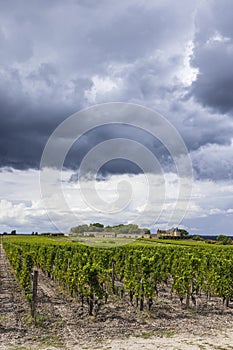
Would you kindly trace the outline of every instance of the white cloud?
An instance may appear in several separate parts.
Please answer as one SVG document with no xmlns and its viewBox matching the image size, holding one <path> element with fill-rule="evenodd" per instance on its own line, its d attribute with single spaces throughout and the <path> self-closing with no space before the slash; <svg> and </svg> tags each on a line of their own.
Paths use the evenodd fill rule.
<svg viewBox="0 0 233 350">
<path fill-rule="evenodd" d="M 216 31 L 214 35 L 212 37 L 208 38 L 207 42 L 205 43 L 208 45 L 214 44 L 216 42 L 222 42 L 224 43 L 232 41 L 230 37 L 226 37 L 222 35 L 222 34 L 217 31 Z"/>
<path fill-rule="evenodd" d="M 62 183 L 65 199 L 68 205 L 65 210 L 63 206 L 58 205 L 56 194 L 49 193 L 51 206 L 48 210 L 52 223 L 48 217 L 40 197 L 39 176 L 39 171 L 14 171 L 10 172 L 4 171 L 0 173 L 0 180 L 2 184 L 0 194 L 4 198 L 0 203 L 0 217 L 1 231 L 16 229 L 21 232 L 56 230 L 54 224 L 66 231 L 73 225 L 98 221 L 108 224 L 135 222 L 142 226 L 149 226 L 154 224 L 154 228 L 165 227 L 175 206 L 177 198 L 179 185 L 179 179 L 176 174 L 168 173 L 163 177 L 151 174 L 129 175 L 115 175 L 108 178 L 104 181 L 98 181 L 93 184 L 100 198 L 105 202 L 106 208 L 110 208 L 118 199 L 123 199 L 117 205 L 117 210 L 113 213 L 105 211 L 96 204 L 93 192 L 87 190 L 91 188 L 90 182 L 86 181 L 82 185 L 86 196 L 85 201 L 81 193 L 80 183 L 68 182 L 73 172 L 69 171 L 63 172 Z M 232 215 L 233 197 L 233 187 L 231 181 L 216 182 L 204 180 L 194 181 L 192 196 L 189 202 L 183 194 L 176 208 L 177 218 L 182 212 L 185 204 L 188 208 L 185 214 L 184 221 L 188 220 L 191 227 L 195 227 L 195 220 L 219 215 L 226 216 Z M 125 192 L 125 187 L 121 187 L 122 182 L 128 184 L 132 191 Z M 163 204 L 163 181 L 165 186 L 165 199 Z M 151 196 L 148 202 L 148 183 Z M 190 186 L 190 180 L 186 180 L 186 186 Z M 121 203 L 129 203 L 121 208 Z M 208 227 L 205 227 L 204 233 L 208 232 Z"/>
<path fill-rule="evenodd" d="M 17 221 L 21 224 L 25 224 L 26 223 L 25 218 L 25 210 L 26 208 L 24 203 L 14 204 L 4 199 L 3 198 L 0 202 L 0 222 L 4 222 L 3 223 L 7 220 L 9 220 L 10 223 L 13 219 L 14 222 Z"/>
<path fill-rule="evenodd" d="M 231 143 L 227 145 L 209 144 L 205 145 L 201 147 L 195 151 L 191 152 L 192 161 L 194 166 L 200 177 L 206 178 L 217 179 L 219 178 L 232 179 L 233 175 L 233 160 L 232 156 L 233 152 L 233 142 L 231 139 Z"/>
<path fill-rule="evenodd" d="M 108 76 L 104 77 L 101 77 L 97 75 L 95 75 L 92 79 L 93 84 L 91 88 L 91 89 L 85 91 L 84 96 L 88 99 L 89 103 L 97 103 L 95 102 L 99 100 L 99 98 L 103 99 L 108 99 L 108 95 L 114 93 L 114 89 L 116 91 L 120 89 L 122 84 L 122 79 L 120 78 L 113 79 Z"/>
</svg>

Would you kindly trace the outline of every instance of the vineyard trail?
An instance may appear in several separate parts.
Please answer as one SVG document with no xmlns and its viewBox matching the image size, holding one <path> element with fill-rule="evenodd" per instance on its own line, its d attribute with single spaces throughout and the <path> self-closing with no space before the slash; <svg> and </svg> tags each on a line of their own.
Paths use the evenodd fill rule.
<svg viewBox="0 0 233 350">
<path fill-rule="evenodd" d="M 24 325 L 28 312 L 28 305 L 26 301 L 23 293 L 15 278 L 11 268 L 3 250 L 2 245 L 0 245 L 0 340 L 2 345 L 5 338 L 11 339 L 13 336 L 15 339 L 19 339 L 25 335 L 26 329 Z"/>
<path fill-rule="evenodd" d="M 225 309 L 218 301 L 213 299 L 210 303 L 206 305 L 206 309 L 196 314 L 193 310 L 181 308 L 179 303 L 171 303 L 168 292 L 165 287 L 158 302 L 156 302 L 153 316 L 147 312 L 141 312 L 131 305 L 128 300 L 120 300 L 110 299 L 107 305 L 102 305 L 97 317 L 88 315 L 88 309 L 87 305 L 82 306 L 77 300 L 62 290 L 58 283 L 49 278 L 46 274 L 39 270 L 36 326 L 31 320 L 29 305 L 8 261 L 1 245 L 0 246 L 0 349 L 13 350 L 51 350 L 72 349 L 76 350 L 87 349 L 136 349 L 153 350 L 151 349 L 169 350 L 176 349 L 193 350 L 204 349 L 209 350 L 216 349 L 233 350 L 233 311 L 232 307 Z"/>
</svg>

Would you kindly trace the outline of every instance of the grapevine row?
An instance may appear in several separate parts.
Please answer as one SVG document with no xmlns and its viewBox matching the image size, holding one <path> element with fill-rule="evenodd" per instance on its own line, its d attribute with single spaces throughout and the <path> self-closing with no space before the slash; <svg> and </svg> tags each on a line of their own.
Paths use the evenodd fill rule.
<svg viewBox="0 0 233 350">
<path fill-rule="evenodd" d="M 58 282 L 61 287 L 77 298 L 82 304 L 87 303 L 89 307 L 89 314 L 93 313 L 94 308 L 99 308 L 102 302 L 107 302 L 109 295 L 117 294 L 122 298 L 126 298 L 142 310 L 147 306 L 149 310 L 160 293 L 161 286 L 165 283 L 169 285 L 171 294 L 179 296 L 181 302 L 189 306 L 191 300 L 194 304 L 198 295 L 204 294 L 208 297 L 212 295 L 223 298 L 227 305 L 233 296 L 233 250 L 222 248 L 187 247 L 167 245 L 148 245 L 144 244 L 120 246 L 116 248 L 106 249 L 95 248 L 75 243 L 54 243 L 47 239 L 25 240 L 12 239 L 4 241 L 3 245 L 9 260 L 12 265 L 29 301 L 31 297 L 32 268 L 36 267 L 40 269 L 53 279 Z"/>
</svg>

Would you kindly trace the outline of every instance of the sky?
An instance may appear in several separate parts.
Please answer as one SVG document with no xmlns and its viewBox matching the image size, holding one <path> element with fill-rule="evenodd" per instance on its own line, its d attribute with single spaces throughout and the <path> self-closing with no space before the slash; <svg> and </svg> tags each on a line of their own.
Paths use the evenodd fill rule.
<svg viewBox="0 0 233 350">
<path fill-rule="evenodd" d="M 221 234 L 233 235 L 232 222 L 233 214 L 233 4 L 231 0 L 203 0 L 195 1 L 177 0 L 133 0 L 115 1 L 111 0 L 27 1 L 2 0 L 0 6 L 0 232 L 15 230 L 24 233 L 62 230 L 68 232 L 71 226 L 93 222 L 101 222 L 105 224 L 134 223 L 155 230 L 173 225 L 185 228 L 192 234 L 214 235 Z M 77 122 L 81 129 L 85 124 L 87 119 L 99 126 L 85 132 L 71 145 L 62 169 L 42 168 L 41 162 L 43 151 L 54 130 L 75 113 L 85 110 L 95 111 L 95 106 L 104 104 L 99 113 L 79 114 Z M 157 112 L 175 130 L 183 140 L 192 165 L 192 179 L 180 174 L 175 167 L 177 155 L 171 155 L 161 140 L 150 133 L 157 124 Z M 115 118 L 115 122 L 103 125 L 105 104 L 116 107 L 115 101 L 129 106 L 142 106 L 138 115 L 127 112 Z M 101 163 L 97 175 L 91 161 L 88 165 L 88 171 L 80 173 L 82 162 L 93 151 L 98 151 L 99 146 L 108 161 Z M 64 191 L 65 207 L 57 205 L 56 192 L 58 182 Z M 70 136 L 65 134 L 56 139 L 56 159 L 60 154 L 60 148 Z M 41 173 L 49 189 L 49 208 L 40 185 Z M 105 206 L 99 208 L 93 198 L 97 192 Z M 146 119 L 146 108 L 154 112 L 154 121 Z M 183 178 L 184 196 L 180 198 L 177 191 Z M 149 160 L 143 169 L 140 164 L 144 157 L 144 149 Z M 137 117 L 143 124 L 142 129 L 134 125 Z M 96 153 L 96 163 L 104 159 Z M 168 219 L 174 210 L 178 216 Z M 112 212 L 112 203 L 119 203 Z"/>
</svg>

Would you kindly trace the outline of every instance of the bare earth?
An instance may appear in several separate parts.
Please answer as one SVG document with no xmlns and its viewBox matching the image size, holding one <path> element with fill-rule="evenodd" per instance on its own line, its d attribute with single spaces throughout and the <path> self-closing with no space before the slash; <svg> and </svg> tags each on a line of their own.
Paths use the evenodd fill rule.
<svg viewBox="0 0 233 350">
<path fill-rule="evenodd" d="M 223 308 L 219 300 L 213 300 L 203 303 L 197 312 L 193 309 L 187 310 L 181 307 L 178 299 L 174 297 L 172 301 L 165 288 L 152 308 L 151 312 L 140 312 L 127 301 L 109 302 L 101 308 L 99 314 L 95 317 L 88 316 L 86 307 L 82 308 L 79 303 L 62 292 L 57 285 L 40 272 L 39 274 L 38 297 L 38 313 L 36 327 L 31 319 L 29 307 L 6 259 L 1 246 L 0 268 L 0 349 L 18 350 L 41 349 L 53 350 L 64 349 L 131 349 L 149 349 L 159 349 L 163 350 L 176 349 L 189 349 L 193 350 L 200 349 L 221 349 L 227 350 L 233 349 L 233 308 Z"/>
</svg>

